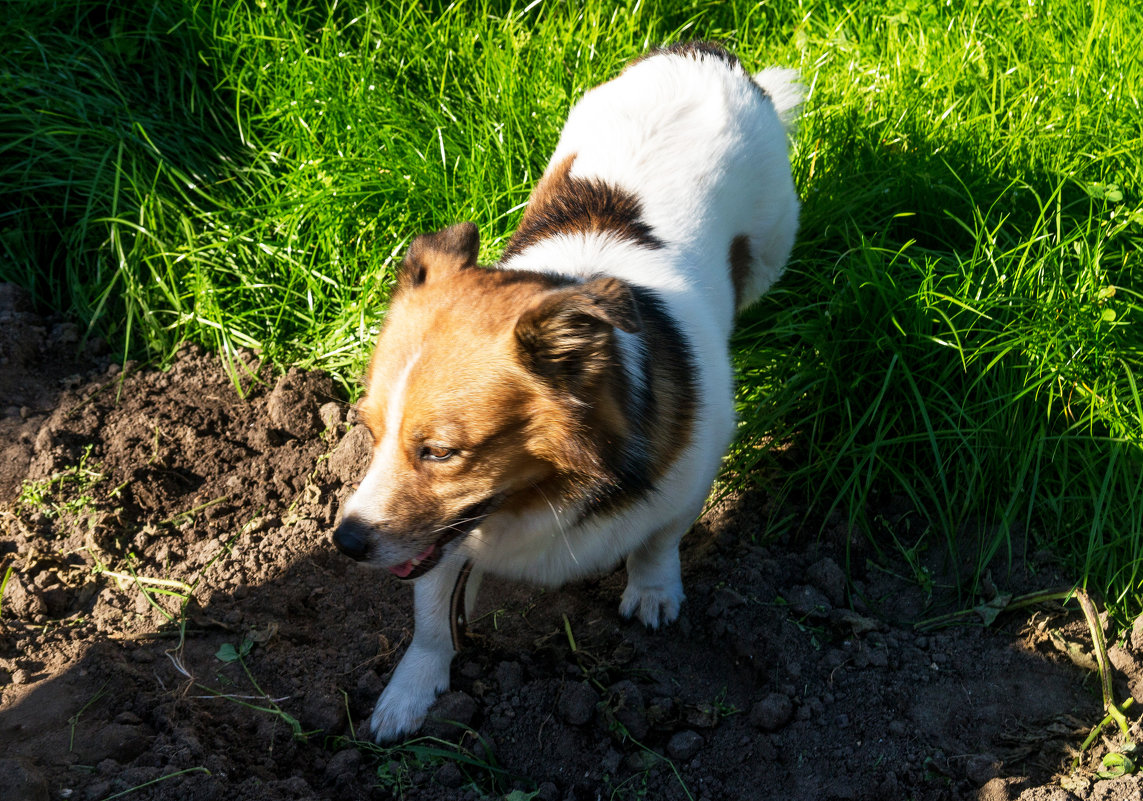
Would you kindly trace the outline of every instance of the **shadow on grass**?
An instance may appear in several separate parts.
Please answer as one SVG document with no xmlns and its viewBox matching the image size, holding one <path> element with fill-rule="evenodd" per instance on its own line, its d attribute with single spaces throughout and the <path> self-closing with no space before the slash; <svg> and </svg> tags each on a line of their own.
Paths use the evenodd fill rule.
<svg viewBox="0 0 1143 801">
<path fill-rule="evenodd" d="M 138 297 L 164 281 L 162 261 L 152 258 L 145 263 L 151 274 L 130 275 L 123 266 L 128 255 L 157 235 L 155 220 L 217 209 L 217 204 L 241 195 L 242 174 L 251 157 L 235 114 L 237 98 L 219 88 L 221 82 L 205 61 L 210 27 L 200 3 L 169 0 L 151 4 L 92 3 L 88 0 L 59 0 L 49 3 L 8 3 L 0 27 L 6 77 L 0 89 L 0 149 L 5 154 L 0 183 L 6 187 L 0 219 L 0 280 L 15 282 L 30 291 L 40 307 L 67 311 L 90 325 L 90 331 L 123 342 L 140 326 Z M 163 319 L 177 332 L 180 321 Z M 180 242 L 159 244 L 177 250 Z"/>
<path fill-rule="evenodd" d="M 1096 189 L 1046 172 L 1004 177 L 973 148 L 932 141 L 908 130 L 892 143 L 877 140 L 855 111 L 825 121 L 834 152 L 802 154 L 800 183 L 807 187 L 798 246 L 784 281 L 742 319 L 733 345 L 742 377 L 739 394 L 745 434 L 730 465 L 743 484 L 764 485 L 807 511 L 804 520 L 822 532 L 840 518 L 866 531 L 878 551 L 905 552 L 921 538 L 928 548 L 946 547 L 966 603 L 973 601 L 987 571 L 1007 572 L 1045 546 L 1062 555 L 1077 579 L 1092 578 L 1117 598 L 1125 615 L 1137 606 L 1142 452 L 1138 435 L 1141 412 L 1133 367 L 1143 347 L 1138 331 L 1140 286 L 1128 266 L 1141 249 Z M 879 513 L 886 508 L 907 508 L 916 528 L 904 542 Z"/>
</svg>

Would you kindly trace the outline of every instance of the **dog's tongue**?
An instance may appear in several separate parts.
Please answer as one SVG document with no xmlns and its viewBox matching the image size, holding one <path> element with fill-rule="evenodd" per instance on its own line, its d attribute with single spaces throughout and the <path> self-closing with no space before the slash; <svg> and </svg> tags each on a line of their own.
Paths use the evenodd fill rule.
<svg viewBox="0 0 1143 801">
<path fill-rule="evenodd" d="M 419 564 L 432 556 L 437 545 L 431 544 L 426 550 L 413 559 L 405 562 L 398 565 L 389 567 L 389 571 L 400 578 L 407 578 Z"/>
</svg>

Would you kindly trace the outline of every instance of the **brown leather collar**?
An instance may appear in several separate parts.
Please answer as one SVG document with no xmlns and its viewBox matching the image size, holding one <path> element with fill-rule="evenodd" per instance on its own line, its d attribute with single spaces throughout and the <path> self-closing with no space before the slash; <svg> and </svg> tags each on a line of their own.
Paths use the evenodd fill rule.
<svg viewBox="0 0 1143 801">
<path fill-rule="evenodd" d="M 458 574 L 451 596 L 450 607 L 450 624 L 452 640 L 454 651 L 459 652 L 464 638 L 467 626 L 467 618 L 465 606 L 465 591 L 467 582 L 473 568 L 472 560 L 465 562 Z"/>
</svg>

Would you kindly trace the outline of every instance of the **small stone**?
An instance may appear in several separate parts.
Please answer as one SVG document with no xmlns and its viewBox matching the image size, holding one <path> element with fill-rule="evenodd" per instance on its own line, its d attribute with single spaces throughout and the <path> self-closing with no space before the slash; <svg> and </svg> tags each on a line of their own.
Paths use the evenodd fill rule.
<svg viewBox="0 0 1143 801">
<path fill-rule="evenodd" d="M 752 725 L 764 731 L 771 732 L 777 731 L 786 725 L 793 717 L 793 705 L 788 697 L 779 693 L 771 693 L 753 706 L 750 712 L 749 720 Z"/>
<path fill-rule="evenodd" d="M 648 770 L 656 764 L 661 758 L 654 754 L 643 750 L 635 750 L 627 753 L 623 761 L 624 767 L 631 772 L 639 772 Z"/>
<path fill-rule="evenodd" d="M 65 322 L 53 326 L 50 337 L 53 342 L 63 345 L 69 345 L 77 343 L 80 338 L 79 328 L 75 323 Z"/>
<path fill-rule="evenodd" d="M 154 654 L 144 648 L 134 648 L 129 653 L 129 657 L 133 663 L 146 664 L 154 662 Z"/>
<path fill-rule="evenodd" d="M 681 761 L 688 761 L 696 755 L 704 744 L 703 738 L 696 732 L 689 730 L 685 730 L 675 733 L 669 740 L 667 746 L 667 753 L 673 759 Z"/>
<path fill-rule="evenodd" d="M 559 801 L 560 797 L 559 789 L 555 783 L 547 780 L 539 785 L 535 793 L 535 798 L 539 801 Z"/>
<path fill-rule="evenodd" d="M 994 756 L 986 754 L 976 754 L 968 757 L 964 765 L 965 773 L 973 785 L 982 786 L 998 776 L 1000 772 L 1001 763 Z"/>
<path fill-rule="evenodd" d="M 878 630 L 882 624 L 873 618 L 862 615 L 848 609 L 836 608 L 829 611 L 829 619 L 831 623 L 854 634 L 859 635 Z"/>
<path fill-rule="evenodd" d="M 806 571 L 805 576 L 806 580 L 825 595 L 833 606 L 841 606 L 845 601 L 846 577 L 844 572 L 832 558 L 825 557 L 811 565 Z"/>
<path fill-rule="evenodd" d="M 346 721 L 346 710 L 343 702 L 331 692 L 324 692 L 315 690 L 306 694 L 302 702 L 301 719 L 307 728 L 318 729 L 329 734 L 336 733 L 342 729 Z"/>
<path fill-rule="evenodd" d="M 442 694 L 430 709 L 423 730 L 424 735 L 447 739 L 458 737 L 472 722 L 477 712 L 477 702 L 469 695 L 461 691 L 453 691 Z"/>
<path fill-rule="evenodd" d="M 576 726 L 584 725 L 593 718 L 600 696 L 589 684 L 580 682 L 566 684 L 561 693 L 558 702 L 558 712 L 568 724 Z"/>
<path fill-rule="evenodd" d="M 608 688 L 609 696 L 607 700 L 607 707 L 611 717 L 623 727 L 630 736 L 637 740 L 642 740 L 648 732 L 649 725 L 642 695 L 635 683 L 630 680 L 621 680 Z"/>
<path fill-rule="evenodd" d="M 523 684 L 523 680 L 524 674 L 523 669 L 519 662 L 511 661 L 500 662 L 496 669 L 495 676 L 501 693 L 511 694 L 517 692 Z"/>
<path fill-rule="evenodd" d="M 447 762 L 439 768 L 434 775 L 434 781 L 441 786 L 450 789 L 456 789 L 462 786 L 466 778 L 454 762 Z"/>
<path fill-rule="evenodd" d="M 26 799 L 30 801 L 48 801 L 49 795 L 49 784 L 30 761 L 17 758 L 2 758 L 0 762 L 0 788 L 3 792 L 4 798 L 17 799 Z"/>
<path fill-rule="evenodd" d="M 613 748 L 609 748 L 608 751 L 601 760 L 600 764 L 604 772 L 609 774 L 613 774 L 618 770 L 622 760 L 622 755 Z"/>
<path fill-rule="evenodd" d="M 339 779 L 344 781 L 352 777 L 356 772 L 362 761 L 361 752 L 356 748 L 347 748 L 338 752 L 330 759 L 325 768 L 326 777 L 335 781 Z"/>
<path fill-rule="evenodd" d="M 721 587 L 713 593 L 712 602 L 705 612 L 711 618 L 722 616 L 727 610 L 739 607 L 745 604 L 746 600 L 740 593 L 729 587 Z"/>
<path fill-rule="evenodd" d="M 791 611 L 799 617 L 822 618 L 826 617 L 831 607 L 829 600 L 824 594 L 815 588 L 808 585 L 802 585 L 794 588 L 788 599 Z"/>
<path fill-rule="evenodd" d="M 1132 650 L 1139 654 L 1143 654 L 1143 615 L 1139 615 L 1133 622 L 1130 635 L 1130 643 Z"/>
<path fill-rule="evenodd" d="M 111 781 L 106 779 L 101 779 L 94 782 L 87 787 L 86 794 L 86 798 L 90 801 L 99 801 L 107 797 L 111 788 Z M 117 767 L 122 768 L 116 763 Z"/>
<path fill-rule="evenodd" d="M 10 610 L 13 615 L 18 618 L 33 618 L 44 613 L 46 609 L 43 599 L 32 581 L 18 573 L 13 573 L 9 580 L 3 600 L 3 608 L 6 613 Z"/>
<path fill-rule="evenodd" d="M 343 411 L 343 404 L 333 401 L 329 401 L 319 407 L 319 417 L 326 430 L 337 428 L 342 423 L 344 418 Z"/>
<path fill-rule="evenodd" d="M 704 703 L 689 705 L 685 708 L 684 716 L 685 722 L 689 725 L 698 728 L 713 728 L 718 724 L 719 718 L 718 710 L 712 704 Z"/>
<path fill-rule="evenodd" d="M 328 467 L 333 476 L 346 484 L 352 484 L 362 479 L 370 464 L 372 452 L 372 436 L 367 426 L 359 425 L 353 428 L 341 441 L 330 456 L 328 463 Z"/>
<path fill-rule="evenodd" d="M 297 438 L 306 438 L 319 433 L 321 423 L 318 413 L 318 404 L 332 396 L 332 383 L 328 377 L 318 373 L 307 373 L 292 366 L 287 373 L 279 378 L 267 401 L 267 411 L 271 422 L 277 429 Z"/>
<path fill-rule="evenodd" d="M 85 764 L 97 764 L 106 759 L 111 759 L 122 764 L 128 764 L 145 751 L 151 743 L 153 733 L 145 727 L 110 723 L 99 727 L 92 731 L 82 732 L 77 727 L 73 750 Z"/>
<path fill-rule="evenodd" d="M 984 784 L 977 793 L 976 798 L 980 801 L 1015 801 L 1026 787 L 1028 780 L 1023 777 L 1010 777 L 1006 778 L 996 777 Z M 1050 789 L 1044 798 L 1048 801 L 1063 801 L 1063 799 L 1073 799 L 1077 797 L 1066 790 L 1067 779 L 1060 783 L 1065 786 Z M 1087 797 L 1087 793 L 1083 793 L 1081 797 Z M 1087 780 L 1080 777 L 1085 783 Z"/>
<path fill-rule="evenodd" d="M 887 799 L 898 798 L 902 797 L 901 789 L 895 774 L 889 772 L 878 786 L 877 793 L 875 797 Z"/>
<path fill-rule="evenodd" d="M 647 715 L 649 723 L 654 727 L 664 727 L 674 718 L 676 710 L 674 701 L 671 697 L 661 696 L 652 699 L 647 706 Z"/>
</svg>

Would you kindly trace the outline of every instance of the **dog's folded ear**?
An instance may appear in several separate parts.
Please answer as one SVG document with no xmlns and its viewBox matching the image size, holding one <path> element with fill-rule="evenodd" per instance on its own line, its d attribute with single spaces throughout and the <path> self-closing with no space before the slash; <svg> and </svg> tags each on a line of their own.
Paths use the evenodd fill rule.
<svg viewBox="0 0 1143 801">
<path fill-rule="evenodd" d="M 420 235 L 414 238 L 406 255 L 398 277 L 399 287 L 403 289 L 418 286 L 428 281 L 475 265 L 479 247 L 479 233 L 476 225 L 470 222 L 463 222 L 433 233 Z"/>
<path fill-rule="evenodd" d="M 583 284 L 551 291 L 541 296 L 537 303 L 522 313 L 516 324 L 515 336 L 525 363 L 543 377 L 579 380 L 595 374 L 606 365 L 613 329 L 634 333 L 641 329 L 641 321 L 635 299 L 629 286 L 622 281 L 611 277 L 595 279 Z"/>
</svg>

